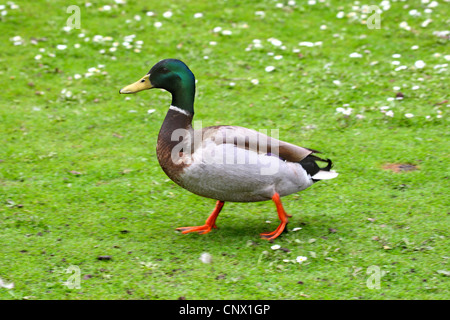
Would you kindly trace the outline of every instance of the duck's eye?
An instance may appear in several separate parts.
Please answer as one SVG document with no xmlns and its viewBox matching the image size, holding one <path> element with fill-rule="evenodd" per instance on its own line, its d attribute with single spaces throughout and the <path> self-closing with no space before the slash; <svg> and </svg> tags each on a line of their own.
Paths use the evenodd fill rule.
<svg viewBox="0 0 450 320">
<path fill-rule="evenodd" d="M 143 79 L 140 81 L 141 83 L 145 82 L 145 79 Z"/>
</svg>

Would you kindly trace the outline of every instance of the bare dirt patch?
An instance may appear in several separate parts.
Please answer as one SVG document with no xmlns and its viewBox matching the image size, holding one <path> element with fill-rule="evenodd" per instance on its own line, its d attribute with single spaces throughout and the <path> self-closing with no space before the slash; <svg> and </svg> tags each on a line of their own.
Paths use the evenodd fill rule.
<svg viewBox="0 0 450 320">
<path fill-rule="evenodd" d="M 385 170 L 390 170 L 394 172 L 399 172 L 412 171 L 418 170 L 418 167 L 415 165 L 411 164 L 393 163 L 388 163 L 386 164 L 385 164 L 381 167 Z"/>
</svg>

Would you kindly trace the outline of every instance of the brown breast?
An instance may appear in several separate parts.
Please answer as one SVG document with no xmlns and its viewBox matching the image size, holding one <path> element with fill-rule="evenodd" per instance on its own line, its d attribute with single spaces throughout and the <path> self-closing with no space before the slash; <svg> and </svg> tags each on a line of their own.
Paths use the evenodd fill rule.
<svg viewBox="0 0 450 320">
<path fill-rule="evenodd" d="M 189 115 L 170 109 L 169 109 L 159 133 L 156 150 L 157 152 L 157 157 L 161 167 L 168 177 L 176 183 L 182 185 L 179 176 L 189 164 L 181 160 L 191 157 L 186 153 L 188 148 L 182 148 L 188 141 L 189 137 L 187 136 L 193 132 L 192 126 L 191 126 L 193 115 Z"/>
</svg>

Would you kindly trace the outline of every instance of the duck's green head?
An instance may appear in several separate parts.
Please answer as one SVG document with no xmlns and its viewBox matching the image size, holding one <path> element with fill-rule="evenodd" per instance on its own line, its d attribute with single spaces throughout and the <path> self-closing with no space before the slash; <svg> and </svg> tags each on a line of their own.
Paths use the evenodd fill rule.
<svg viewBox="0 0 450 320">
<path fill-rule="evenodd" d="M 168 90 L 172 95 L 172 105 L 193 113 L 193 107 L 195 92 L 195 77 L 189 68 L 182 61 L 175 59 L 165 59 L 154 65 L 146 75 L 136 82 L 129 85 L 121 89 L 119 93 L 124 94 L 136 93 L 148 89 L 157 88 Z"/>
</svg>

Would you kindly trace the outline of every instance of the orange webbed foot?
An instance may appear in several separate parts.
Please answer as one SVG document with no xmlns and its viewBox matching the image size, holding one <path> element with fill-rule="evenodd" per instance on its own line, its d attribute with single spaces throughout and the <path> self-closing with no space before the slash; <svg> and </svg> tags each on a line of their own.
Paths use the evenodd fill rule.
<svg viewBox="0 0 450 320">
<path fill-rule="evenodd" d="M 261 238 L 269 240 L 272 240 L 276 238 L 283 233 L 287 224 L 288 223 L 281 223 L 277 228 L 275 231 L 262 233 L 260 234 Z"/>
<path fill-rule="evenodd" d="M 186 234 L 192 232 L 196 232 L 200 234 L 204 234 L 209 233 L 212 229 L 213 228 L 217 228 L 217 226 L 215 224 L 211 226 L 206 224 L 202 226 L 180 227 L 175 229 L 181 231 L 182 231 L 183 234 Z"/>
<path fill-rule="evenodd" d="M 277 193 L 276 192 L 272 198 L 277 208 L 277 211 L 279 218 L 281 222 L 277 229 L 272 232 L 268 232 L 262 233 L 260 234 L 261 238 L 269 240 L 272 240 L 276 238 L 283 233 L 288 222 L 287 218 L 292 216 L 286 213 L 282 205 L 279 194 Z"/>
<path fill-rule="evenodd" d="M 216 205 L 213 211 L 206 221 L 204 225 L 200 226 L 182 227 L 175 229 L 180 231 L 184 234 L 186 234 L 192 232 L 196 232 L 200 234 L 205 234 L 210 232 L 213 228 L 217 228 L 215 222 L 225 202 L 221 201 L 217 201 Z"/>
</svg>

